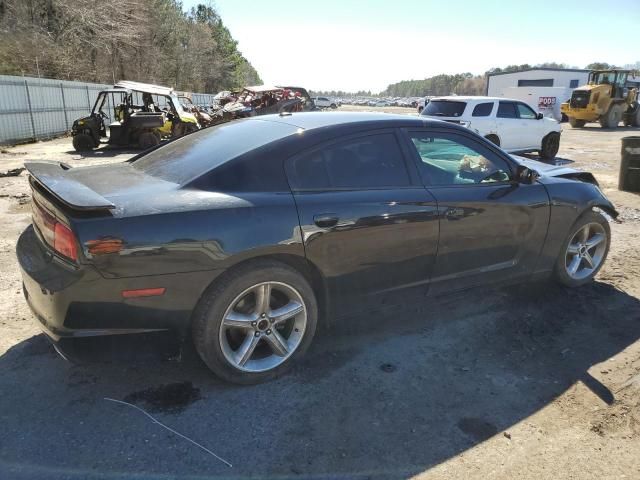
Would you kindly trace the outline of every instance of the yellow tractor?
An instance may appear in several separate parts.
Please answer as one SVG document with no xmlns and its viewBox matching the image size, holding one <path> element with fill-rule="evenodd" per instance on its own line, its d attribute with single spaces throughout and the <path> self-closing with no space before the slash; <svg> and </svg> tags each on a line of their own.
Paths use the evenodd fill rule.
<svg viewBox="0 0 640 480">
<path fill-rule="evenodd" d="M 638 88 L 630 88 L 626 83 L 631 70 L 613 70 L 599 70 L 590 72 L 587 85 L 579 87 L 573 91 L 571 99 L 561 105 L 561 112 L 567 117 L 572 127 L 583 127 L 585 123 L 598 121 L 603 128 L 616 128 L 621 120 L 625 126 L 640 126 L 640 109 L 638 101 Z"/>
</svg>

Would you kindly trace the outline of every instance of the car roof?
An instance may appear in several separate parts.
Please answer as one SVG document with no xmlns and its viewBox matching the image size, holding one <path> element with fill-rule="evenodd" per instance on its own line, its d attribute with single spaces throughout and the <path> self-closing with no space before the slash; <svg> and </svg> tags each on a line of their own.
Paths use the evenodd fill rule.
<svg viewBox="0 0 640 480">
<path fill-rule="evenodd" d="M 127 89 L 144 93 L 148 93 L 152 94 L 169 96 L 173 94 L 173 89 L 168 87 L 138 82 L 121 80 L 113 86 L 115 87 Z"/>
<path fill-rule="evenodd" d="M 458 101 L 464 101 L 468 102 L 475 101 L 497 101 L 512 100 L 512 99 L 501 97 L 477 96 L 457 96 L 453 95 L 451 96 L 442 96 L 432 97 L 431 101 L 437 100 Z"/>
<path fill-rule="evenodd" d="M 325 129 L 345 129 L 345 127 L 354 127 L 361 126 L 381 128 L 390 127 L 419 127 L 432 126 L 457 128 L 454 124 L 435 119 L 418 116 L 369 112 L 301 112 L 283 115 L 277 114 L 252 117 L 249 121 L 265 121 L 282 123 L 306 130 Z"/>
</svg>

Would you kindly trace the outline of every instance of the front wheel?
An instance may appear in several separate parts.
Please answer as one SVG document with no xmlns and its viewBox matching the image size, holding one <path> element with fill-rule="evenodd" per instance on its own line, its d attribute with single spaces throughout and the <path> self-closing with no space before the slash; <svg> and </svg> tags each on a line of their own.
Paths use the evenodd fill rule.
<svg viewBox="0 0 640 480">
<path fill-rule="evenodd" d="M 568 117 L 569 124 L 570 124 L 572 128 L 581 128 L 585 126 L 586 122 L 587 121 L 579 119 L 572 117 Z"/>
<path fill-rule="evenodd" d="M 560 134 L 556 132 L 552 132 L 543 138 L 540 153 L 541 157 L 546 160 L 553 160 L 557 154 L 559 149 L 560 141 Z"/>
<path fill-rule="evenodd" d="M 623 113 L 623 109 L 618 105 L 612 105 L 608 111 L 605 115 L 601 116 L 599 121 L 602 128 L 617 128 L 619 123 L 622 119 Z"/>
<path fill-rule="evenodd" d="M 91 135 L 84 133 L 79 133 L 74 135 L 72 141 L 73 146 L 75 150 L 79 152 L 89 151 L 97 146 L 95 140 Z"/>
<path fill-rule="evenodd" d="M 594 278 L 604 263 L 610 247 L 611 234 L 609 225 L 605 217 L 599 213 L 588 211 L 576 221 L 563 245 L 555 267 L 555 279 L 567 287 L 576 287 L 589 282 Z"/>
<path fill-rule="evenodd" d="M 271 261 L 260 261 L 247 264 L 225 274 L 204 296 L 194 315 L 192 330 L 194 343 L 201 358 L 216 375 L 229 382 L 241 384 L 255 384 L 275 378 L 283 373 L 302 356 L 312 341 L 317 323 L 317 305 L 314 293 L 304 276 L 284 264 Z"/>
</svg>

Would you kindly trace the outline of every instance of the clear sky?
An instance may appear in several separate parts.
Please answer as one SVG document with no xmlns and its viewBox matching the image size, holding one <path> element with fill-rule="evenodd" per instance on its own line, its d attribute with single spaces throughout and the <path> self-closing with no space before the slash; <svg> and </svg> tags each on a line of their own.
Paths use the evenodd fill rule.
<svg viewBox="0 0 640 480">
<path fill-rule="evenodd" d="M 214 4 L 244 54 L 257 70 L 266 84 L 297 84 L 313 90 L 382 91 L 388 84 L 403 80 L 424 78 L 441 73 L 482 73 L 494 66 L 553 61 L 581 68 L 595 60 L 624 65 L 640 60 L 640 0 L 539 0 L 535 1 L 483 0 L 265 0 L 216 0 Z M 197 4 L 199 0 L 184 0 L 185 9 Z"/>
</svg>

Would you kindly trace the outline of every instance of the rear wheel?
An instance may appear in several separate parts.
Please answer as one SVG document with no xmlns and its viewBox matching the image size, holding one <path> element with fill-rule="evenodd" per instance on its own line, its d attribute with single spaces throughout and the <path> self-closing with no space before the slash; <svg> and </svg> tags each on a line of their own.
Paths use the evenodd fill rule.
<svg viewBox="0 0 640 480">
<path fill-rule="evenodd" d="M 599 121 L 602 128 L 617 128 L 619 123 L 622 119 L 623 110 L 621 106 L 617 105 L 612 105 L 608 111 L 605 115 L 601 116 Z"/>
<path fill-rule="evenodd" d="M 554 159 L 559 149 L 560 139 L 560 134 L 556 132 L 552 132 L 543 138 L 540 153 L 541 157 L 546 160 L 550 160 Z"/>
<path fill-rule="evenodd" d="M 144 132 L 139 135 L 138 144 L 140 148 L 145 150 L 154 147 L 160 143 L 159 137 L 153 132 Z"/>
<path fill-rule="evenodd" d="M 227 381 L 240 384 L 254 384 L 272 379 L 283 373 L 304 354 L 314 336 L 317 320 L 317 304 L 312 288 L 300 273 L 279 262 L 262 261 L 250 263 L 226 274 L 204 296 L 194 315 L 192 330 L 194 343 L 201 358 L 216 375 Z"/>
<path fill-rule="evenodd" d="M 91 150 L 97 146 L 95 140 L 91 135 L 84 133 L 79 133 L 74 135 L 72 141 L 74 149 L 79 152 Z"/>
<path fill-rule="evenodd" d="M 563 245 L 555 267 L 555 278 L 562 284 L 569 287 L 574 287 L 582 285 L 591 281 L 603 265 L 609 250 L 611 236 L 609 224 L 604 216 L 592 211 L 588 211 L 579 218 L 571 229 L 568 237 Z"/>
<path fill-rule="evenodd" d="M 494 144 L 498 146 L 500 146 L 500 142 L 499 138 L 495 135 L 487 135 L 485 138 Z"/>
<path fill-rule="evenodd" d="M 569 124 L 574 128 L 583 128 L 586 123 L 586 121 L 572 117 L 568 117 Z"/>
</svg>

